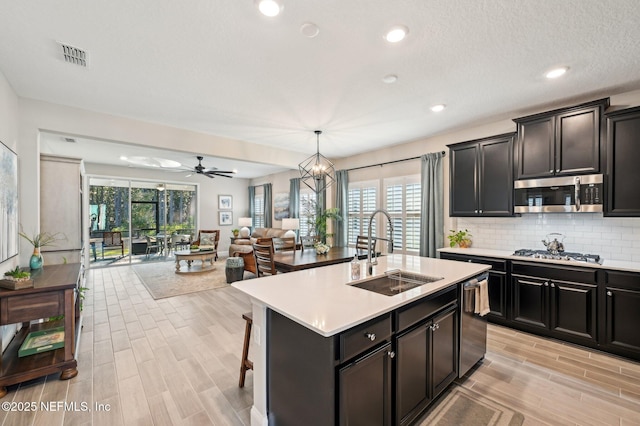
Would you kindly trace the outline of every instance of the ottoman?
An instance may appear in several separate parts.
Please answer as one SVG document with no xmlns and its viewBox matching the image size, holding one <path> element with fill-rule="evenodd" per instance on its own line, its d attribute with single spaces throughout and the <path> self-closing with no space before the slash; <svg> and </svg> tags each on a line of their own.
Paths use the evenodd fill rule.
<svg viewBox="0 0 640 426">
<path fill-rule="evenodd" d="M 229 284 L 233 282 L 242 280 L 244 272 L 244 261 L 242 257 L 228 257 L 226 261 L 225 267 L 226 281 Z"/>
</svg>

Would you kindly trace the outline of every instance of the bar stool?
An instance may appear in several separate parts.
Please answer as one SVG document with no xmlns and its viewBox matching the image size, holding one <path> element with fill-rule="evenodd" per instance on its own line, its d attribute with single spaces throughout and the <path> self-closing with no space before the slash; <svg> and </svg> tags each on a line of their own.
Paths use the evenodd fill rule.
<svg viewBox="0 0 640 426">
<path fill-rule="evenodd" d="M 239 387 L 243 388 L 245 383 L 246 371 L 250 369 L 253 370 L 253 362 L 248 359 L 249 348 L 252 325 L 252 312 L 249 312 L 242 315 L 243 319 L 246 321 L 244 341 L 241 364 L 240 370 Z"/>
</svg>

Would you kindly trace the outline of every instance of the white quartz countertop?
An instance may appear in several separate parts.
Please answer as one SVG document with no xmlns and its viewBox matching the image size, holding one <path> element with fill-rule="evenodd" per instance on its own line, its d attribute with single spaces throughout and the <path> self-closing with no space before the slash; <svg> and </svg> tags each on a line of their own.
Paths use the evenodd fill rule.
<svg viewBox="0 0 640 426">
<path fill-rule="evenodd" d="M 350 277 L 351 265 L 346 263 L 236 282 L 231 285 L 249 295 L 252 299 L 326 337 L 331 336 L 442 289 L 475 276 L 489 269 L 489 266 L 414 256 L 392 254 L 380 257 L 371 277 L 382 276 L 387 271 L 398 269 L 428 276 L 443 277 L 442 280 L 417 287 L 393 296 L 388 296 L 348 285 L 354 282 Z M 366 274 L 366 260 L 361 260 L 362 280 L 370 278 Z"/>
<path fill-rule="evenodd" d="M 636 272 L 640 272 L 640 262 L 610 260 L 604 259 L 602 265 L 598 264 L 575 261 L 569 261 L 531 258 L 513 255 L 513 251 L 508 251 L 491 249 L 475 248 L 467 248 L 463 249 L 457 248 L 442 248 L 437 251 L 447 253 L 478 256 L 491 257 L 506 259 L 544 263 L 550 263 L 568 266 L 575 266 L 595 268 Z"/>
</svg>

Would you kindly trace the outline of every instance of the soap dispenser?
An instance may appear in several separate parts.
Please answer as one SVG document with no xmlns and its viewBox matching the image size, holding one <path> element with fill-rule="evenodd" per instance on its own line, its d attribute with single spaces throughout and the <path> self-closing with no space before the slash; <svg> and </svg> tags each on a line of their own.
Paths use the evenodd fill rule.
<svg viewBox="0 0 640 426">
<path fill-rule="evenodd" d="M 351 278 L 352 280 L 356 280 L 360 279 L 361 273 L 361 266 L 359 261 L 357 255 L 354 255 L 354 259 L 350 262 L 351 266 Z"/>
</svg>

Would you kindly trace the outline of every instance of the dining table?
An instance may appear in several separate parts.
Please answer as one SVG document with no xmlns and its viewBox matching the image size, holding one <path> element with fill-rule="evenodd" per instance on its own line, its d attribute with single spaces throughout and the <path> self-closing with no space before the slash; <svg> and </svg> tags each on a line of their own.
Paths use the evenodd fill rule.
<svg viewBox="0 0 640 426">
<path fill-rule="evenodd" d="M 363 256 L 361 251 L 351 247 L 331 247 L 327 253 L 321 254 L 317 254 L 315 248 L 309 248 L 304 250 L 286 251 L 278 252 L 274 253 L 274 263 L 277 270 L 283 272 L 289 272 L 313 268 L 347 262 L 351 261 L 356 254 L 360 258 Z M 363 254 L 366 258 L 366 253 Z"/>
</svg>

